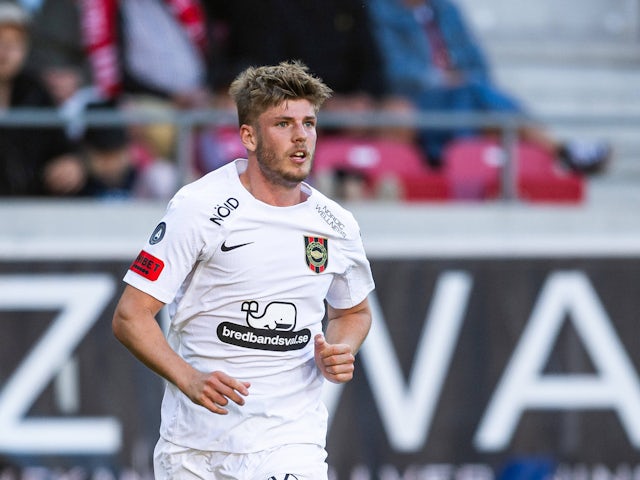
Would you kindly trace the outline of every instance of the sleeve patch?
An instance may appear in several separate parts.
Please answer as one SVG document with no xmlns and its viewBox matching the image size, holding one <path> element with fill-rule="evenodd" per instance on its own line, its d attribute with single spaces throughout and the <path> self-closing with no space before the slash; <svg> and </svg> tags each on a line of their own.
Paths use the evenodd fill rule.
<svg viewBox="0 0 640 480">
<path fill-rule="evenodd" d="M 142 250 L 129 269 L 134 272 L 151 281 L 156 281 L 158 278 L 164 267 L 164 262 L 152 255 Z"/>
</svg>

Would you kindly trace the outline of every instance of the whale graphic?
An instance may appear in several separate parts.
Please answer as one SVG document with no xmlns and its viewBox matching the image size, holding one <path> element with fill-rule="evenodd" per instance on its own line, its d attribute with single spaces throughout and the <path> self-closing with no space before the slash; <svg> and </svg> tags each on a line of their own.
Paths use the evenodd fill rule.
<svg viewBox="0 0 640 480">
<path fill-rule="evenodd" d="M 259 310 L 259 302 L 253 301 L 246 301 L 242 303 L 241 310 L 246 313 L 246 321 L 249 326 L 256 329 L 269 330 L 289 331 L 293 330 L 296 324 L 296 319 L 297 311 L 294 304 L 286 302 L 272 302 L 266 305 L 262 314 L 258 314 Z"/>
</svg>

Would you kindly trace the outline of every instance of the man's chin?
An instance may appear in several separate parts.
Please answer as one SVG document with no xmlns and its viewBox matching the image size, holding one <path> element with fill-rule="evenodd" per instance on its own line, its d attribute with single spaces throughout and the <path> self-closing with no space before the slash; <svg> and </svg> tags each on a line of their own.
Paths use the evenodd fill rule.
<svg viewBox="0 0 640 480">
<path fill-rule="evenodd" d="M 289 185 L 294 186 L 306 180 L 309 175 L 308 173 L 305 174 L 286 174 L 281 176 L 283 183 L 291 184 Z"/>
<path fill-rule="evenodd" d="M 288 171 L 272 170 L 262 165 L 261 168 L 264 176 L 272 183 L 291 188 L 295 187 L 309 176 L 310 169 L 294 171 Z"/>
<path fill-rule="evenodd" d="M 307 179 L 310 174 L 311 170 L 311 164 L 306 163 L 301 165 L 289 166 L 291 168 L 283 168 L 277 172 L 281 178 L 285 181 L 297 184 Z"/>
</svg>

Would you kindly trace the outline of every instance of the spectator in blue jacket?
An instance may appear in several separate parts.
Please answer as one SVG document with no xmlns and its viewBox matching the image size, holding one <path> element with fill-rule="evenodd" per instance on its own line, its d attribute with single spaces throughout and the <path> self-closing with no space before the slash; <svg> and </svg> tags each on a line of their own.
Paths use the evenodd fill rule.
<svg viewBox="0 0 640 480">
<path fill-rule="evenodd" d="M 419 109 L 425 111 L 479 111 L 525 113 L 521 104 L 497 87 L 492 81 L 489 66 L 484 54 L 455 3 L 449 0 L 370 0 L 368 4 L 375 34 L 381 50 L 387 82 L 392 93 L 410 98 Z M 561 142 L 553 138 L 539 125 L 524 126 L 519 133 L 523 139 L 539 145 L 552 152 L 574 169 L 585 171 L 596 171 L 604 165 L 610 154 L 608 145 L 598 142 Z M 421 142 L 430 161 L 438 166 L 445 145 L 454 138 L 478 134 L 476 130 L 469 128 L 460 128 L 451 130 L 431 129 L 421 132 Z"/>
</svg>

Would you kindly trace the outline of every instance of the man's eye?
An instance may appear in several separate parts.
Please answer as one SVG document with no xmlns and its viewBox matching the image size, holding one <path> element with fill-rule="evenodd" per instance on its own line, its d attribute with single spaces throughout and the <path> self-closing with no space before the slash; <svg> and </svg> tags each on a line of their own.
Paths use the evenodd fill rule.
<svg viewBox="0 0 640 480">
<path fill-rule="evenodd" d="M 281 121 L 277 123 L 277 126 L 280 127 L 285 127 L 289 124 L 285 121 Z"/>
<path fill-rule="evenodd" d="M 306 123 L 305 121 L 305 126 L 309 127 L 310 128 L 316 127 L 315 126 L 315 122 L 311 121 L 307 121 Z"/>
</svg>

